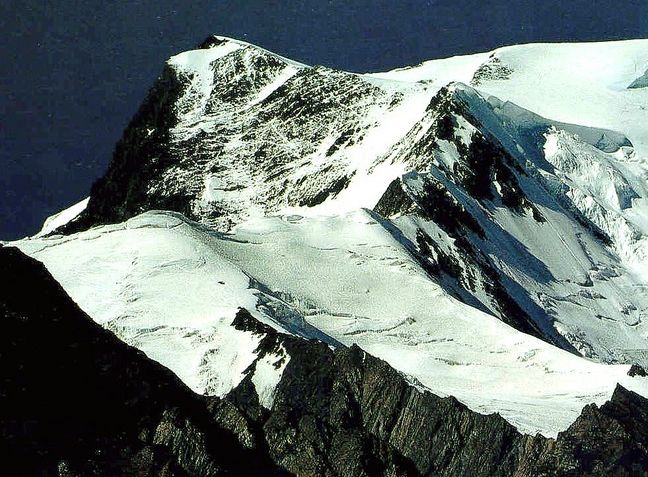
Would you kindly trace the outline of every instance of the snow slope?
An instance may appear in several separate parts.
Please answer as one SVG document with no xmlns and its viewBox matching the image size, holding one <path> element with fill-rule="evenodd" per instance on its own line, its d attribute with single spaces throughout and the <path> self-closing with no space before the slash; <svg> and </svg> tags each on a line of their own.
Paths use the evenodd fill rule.
<svg viewBox="0 0 648 477">
<path fill-rule="evenodd" d="M 447 58 L 427 61 L 415 66 L 399 68 L 388 72 L 366 74 L 365 77 L 372 78 L 378 78 L 389 81 L 408 82 L 425 82 L 439 89 L 452 82 L 470 83 L 477 69 L 488 60 L 491 54 L 490 52 L 470 55 L 458 56 Z"/>
<path fill-rule="evenodd" d="M 301 310 L 308 322 L 345 344 L 355 343 L 416 379 L 425 387 L 440 395 L 452 395 L 479 412 L 498 412 L 525 432 L 539 431 L 552 436 L 569 425 L 587 402 L 601 403 L 608 399 L 616 381 L 643 393 L 647 392 L 648 379 L 628 379 L 626 366 L 604 366 L 577 357 L 517 331 L 491 316 L 459 302 L 434 283 L 390 232 L 379 216 L 367 211 L 358 211 L 345 216 L 333 218 L 268 218 L 240 225 L 232 236 L 216 245 L 218 251 Z"/>
<path fill-rule="evenodd" d="M 438 77 L 452 81 L 468 83 L 485 93 L 516 104 L 540 115 L 558 121 L 619 131 L 627 135 L 635 146 L 636 155 L 628 159 L 631 163 L 640 163 L 645 173 L 648 156 L 648 88 L 628 88 L 634 83 L 640 84 L 648 65 L 648 40 L 634 40 L 592 43 L 532 44 L 503 47 L 491 52 L 442 60 L 432 60 L 417 66 L 376 74 L 380 78 L 401 81 L 417 82 L 434 80 Z"/>
<path fill-rule="evenodd" d="M 212 252 L 209 238 L 186 223 L 180 215 L 150 213 L 121 225 L 101 227 L 70 237 L 35 238 L 16 244 L 25 252 L 42 261 L 75 301 L 98 323 L 112 331 L 129 344 L 142 350 L 150 357 L 171 369 L 196 392 L 222 396 L 239 383 L 244 376 L 244 372 L 255 360 L 260 336 L 237 330 L 230 325 L 239 307 L 247 308 L 258 318 L 277 327 L 276 323 L 261 312 L 255 312 L 258 299 L 250 285 L 250 280 L 239 268 Z"/>
<path fill-rule="evenodd" d="M 101 227 L 67 237 L 36 238 L 14 243 L 25 252 L 42 261 L 89 316 L 173 371 L 198 392 L 223 395 L 242 379 L 245 369 L 256 360 L 257 336 L 229 326 L 239 305 L 264 321 L 284 331 L 295 330 L 294 324 L 303 319 L 302 335 L 317 336 L 316 328 L 345 344 L 356 343 L 408 375 L 413 382 L 440 395 L 452 395 L 481 413 L 498 412 L 523 431 L 553 435 L 569 426 L 587 402 L 605 403 L 617 383 L 648 396 L 648 378 L 628 377 L 629 366 L 599 364 L 580 358 L 513 329 L 497 319 L 455 300 L 430 278 L 377 214 L 361 209 L 343 216 L 311 218 L 288 216 L 255 219 L 238 227 L 235 233 L 223 235 L 187 221 L 175 213 L 149 212 L 120 225 Z M 283 358 L 282 352 L 257 359 L 252 379 L 265 406 L 272 406 L 272 392 L 287 362 L 273 366 Z"/>
</svg>

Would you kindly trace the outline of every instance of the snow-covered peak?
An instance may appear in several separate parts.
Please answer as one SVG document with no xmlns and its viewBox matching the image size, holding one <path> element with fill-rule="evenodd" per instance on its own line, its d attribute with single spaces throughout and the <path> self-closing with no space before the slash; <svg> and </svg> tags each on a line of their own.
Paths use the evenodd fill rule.
<svg viewBox="0 0 648 477">
<path fill-rule="evenodd" d="M 218 35 L 210 35 L 201 45 L 201 49 L 210 49 L 219 47 L 226 44 L 233 45 L 237 45 L 241 48 L 251 48 L 256 50 L 263 54 L 271 55 L 295 67 L 308 67 L 308 65 L 293 60 L 273 52 L 257 45 L 235 38 Z"/>
<path fill-rule="evenodd" d="M 22 249 L 43 260 L 94 318 L 170 367 L 196 391 L 222 394 L 247 375 L 268 407 L 284 356 L 278 348 L 264 358 L 257 353 L 258 338 L 231 326 L 234 310 L 241 306 L 276 329 L 340 346 L 356 343 L 440 394 L 455 395 L 475 409 L 500 412 L 522 429 L 552 434 L 568 425 L 585 403 L 605 401 L 632 363 L 648 365 L 648 221 L 646 88 L 627 88 L 645 72 L 644 41 L 575 45 L 525 45 L 483 54 L 429 62 L 415 68 L 374 75 L 360 75 L 298 64 L 244 42 L 213 36 L 201 48 L 172 57 L 118 145 L 108 172 L 94 187 L 85 211 L 65 213 L 63 231 L 77 235 L 40 237 L 20 243 Z M 191 294 L 158 298 L 156 292 L 187 287 Z M 108 283 L 99 293 L 87 283 Z M 72 254 L 82 258 L 74 265 L 64 258 Z M 213 376 L 214 370 L 229 370 L 221 379 Z M 641 380 L 626 383 L 642 390 Z"/>
<path fill-rule="evenodd" d="M 205 40 L 200 46 L 200 48 L 183 52 L 171 57 L 166 63 L 176 68 L 201 75 L 207 73 L 207 70 L 213 62 L 231 53 L 246 50 L 260 56 L 268 56 L 295 68 L 307 68 L 307 65 L 294 61 L 252 44 L 244 41 L 227 37 L 212 35 Z"/>
</svg>

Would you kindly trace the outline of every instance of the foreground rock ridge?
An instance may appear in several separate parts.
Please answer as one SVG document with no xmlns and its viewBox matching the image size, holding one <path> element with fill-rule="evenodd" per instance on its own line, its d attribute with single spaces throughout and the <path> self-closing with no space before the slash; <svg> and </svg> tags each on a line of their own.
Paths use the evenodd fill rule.
<svg viewBox="0 0 648 477">
<path fill-rule="evenodd" d="M 118 144 L 106 174 L 95 183 L 88 198 L 48 219 L 38 234 L 0 249 L 1 272 L 13 281 L 2 291 L 4 327 L 0 356 L 7 356 L 1 451 L 11 463 L 23 460 L 24 475 L 574 476 L 648 475 L 647 447 L 648 349 L 648 90 L 645 86 L 648 40 L 599 43 L 510 46 L 486 53 L 431 61 L 390 72 L 363 75 L 304 65 L 238 40 L 211 35 L 199 48 L 171 57 Z M 39 405 L 56 388 L 52 406 Z"/>
<path fill-rule="evenodd" d="M 263 409 L 249 375 L 223 399 L 196 395 L 167 370 L 92 322 L 71 300 L 41 264 L 11 247 L 0 248 L 0 262 L 7 284 L 0 291 L 3 362 L 3 391 L 0 395 L 0 449 L 5 467 L 13 469 L 12 475 L 142 475 L 210 476 L 215 475 L 430 476 L 641 475 L 648 464 L 648 400 L 618 386 L 611 401 L 602 407 L 588 406 L 574 424 L 556 440 L 522 435 L 497 415 L 484 416 L 473 412 L 452 398 L 443 399 L 414 387 L 386 363 L 367 354 L 357 347 L 332 349 L 322 343 L 280 334 L 241 309 L 237 314 L 232 326 L 262 336 L 259 346 L 262 356 L 283 347 L 291 358 L 277 387 L 271 409 Z M 39 300 L 33 300 L 33 289 L 39 290 Z"/>
</svg>

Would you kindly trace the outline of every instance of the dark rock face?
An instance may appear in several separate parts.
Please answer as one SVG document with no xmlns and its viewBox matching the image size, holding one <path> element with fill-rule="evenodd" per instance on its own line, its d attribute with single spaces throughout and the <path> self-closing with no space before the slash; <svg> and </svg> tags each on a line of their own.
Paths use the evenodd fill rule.
<svg viewBox="0 0 648 477">
<path fill-rule="evenodd" d="M 485 63 L 475 72 L 471 81 L 471 85 L 478 85 L 486 80 L 500 80 L 509 78 L 514 71 L 508 66 L 502 63 L 500 59 L 493 54 L 486 63 Z"/>
<path fill-rule="evenodd" d="M 416 237 L 414 254 L 429 274 L 445 284 L 446 288 L 454 291 L 457 297 L 474 306 L 481 306 L 472 296 L 479 286 L 492 300 L 485 309 L 495 311 L 501 320 L 521 331 L 549 341 L 558 342 L 563 347 L 569 349 L 568 345 L 559 341 L 553 334 L 544 333 L 529 315 L 510 294 L 502 282 L 503 278 L 489 256 L 482 251 L 482 241 L 488 239 L 486 232 L 472 213 L 450 192 L 450 188 L 431 174 L 423 175 L 409 173 L 405 178 L 394 180 L 373 210 L 387 218 L 399 215 L 416 216 L 428 221 L 432 221 L 454 240 L 452 250 L 445 250 L 434 237 L 422 229 L 418 229 Z M 407 184 L 409 179 L 416 179 L 423 188 L 415 194 Z"/>
<path fill-rule="evenodd" d="M 648 70 L 645 71 L 643 75 L 634 80 L 628 87 L 628 89 L 635 89 L 644 88 L 648 87 Z"/>
<path fill-rule="evenodd" d="M 522 435 L 498 415 L 475 414 L 453 398 L 442 398 L 418 390 L 386 363 L 371 356 L 357 347 L 332 349 L 325 344 L 282 335 L 255 320 L 245 309 L 239 312 L 232 326 L 263 335 L 258 351 L 261 356 L 282 346 L 291 357 L 275 391 L 272 409 L 262 408 L 249 375 L 224 399 L 196 396 L 170 372 L 93 323 L 71 300 L 41 265 L 12 248 L 0 248 L 0 262 L 6 281 L 0 292 L 0 454 L 3 466 L 12 475 L 77 476 L 283 476 L 617 476 L 648 476 L 648 400 L 619 387 L 605 406 L 587 406 L 577 421 L 556 440 Z"/>
<path fill-rule="evenodd" d="M 277 388 L 271 410 L 260 409 L 253 385 L 245 381 L 225 399 L 235 403 L 259 440 L 265 441 L 274 461 L 295 475 L 306 476 L 572 476 L 648 475 L 646 447 L 648 439 L 648 400 L 618 386 L 610 402 L 599 408 L 594 405 L 585 408 L 581 417 L 556 440 L 521 434 L 500 416 L 475 414 L 453 398 L 440 398 L 428 392 L 420 392 L 386 363 L 367 354 L 357 347 L 331 349 L 323 344 L 280 335 L 255 321 L 245 310 L 240 310 L 235 323 L 238 328 L 266 335 L 260 346 L 270 350 L 281 344 L 291 357 Z M 250 439 L 243 431 L 237 434 Z"/>
<path fill-rule="evenodd" d="M 646 446 L 646 424 L 648 417 L 645 398 L 618 386 L 611 400 L 599 408 L 593 404 L 585 407 L 580 417 L 564 432 L 560 434 L 550 453 L 544 454 L 537 462 L 535 468 L 539 475 L 593 476 L 648 476 L 648 454 Z"/>
<path fill-rule="evenodd" d="M 633 364 L 628 372 L 629 377 L 630 376 L 639 376 L 644 377 L 648 376 L 645 369 L 641 366 L 636 364 Z"/>
<path fill-rule="evenodd" d="M 170 151 L 171 129 L 178 122 L 174 106 L 183 88 L 183 83 L 173 68 L 166 66 L 115 147 L 112 161 L 106 174 L 92 185 L 91 199 L 87 209 L 79 220 L 60 230 L 68 234 L 96 224 L 118 222 L 131 217 L 136 213 L 155 208 L 160 208 L 178 211 L 191 217 L 187 194 L 179 194 L 163 197 L 153 197 L 147 194 L 147 183 L 156 175 L 167 168 L 175 161 Z"/>
<path fill-rule="evenodd" d="M 463 466 L 473 475 L 505 475 L 497 471 L 511 466 L 503 456 L 510 452 L 518 435 L 513 427 L 497 416 L 484 416 L 473 413 L 453 399 L 441 399 L 428 393 L 420 393 L 387 364 L 368 355 L 356 347 L 331 351 L 326 345 L 288 338 L 282 342 L 292 357 L 277 388 L 273 406 L 266 415 L 254 416 L 276 462 L 297 475 L 346 476 L 390 475 L 397 476 L 438 475 L 463 475 L 457 470 Z M 240 393 L 246 392 L 245 386 L 233 391 L 231 398 L 241 401 Z M 477 456 L 488 463 L 478 470 Z M 491 456 L 483 456 L 492 449 Z"/>
</svg>

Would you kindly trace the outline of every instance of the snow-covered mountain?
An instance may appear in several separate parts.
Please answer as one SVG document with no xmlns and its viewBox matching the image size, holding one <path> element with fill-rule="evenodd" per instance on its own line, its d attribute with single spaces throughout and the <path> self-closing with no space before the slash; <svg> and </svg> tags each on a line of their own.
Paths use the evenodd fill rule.
<svg viewBox="0 0 648 477">
<path fill-rule="evenodd" d="M 555 437 L 577 419 L 584 405 L 608 401 L 618 383 L 648 398 L 648 379 L 639 367 L 648 365 L 648 87 L 648 40 L 602 43 L 513 46 L 482 54 L 433 61 L 385 73 L 360 75 L 300 64 L 238 40 L 212 36 L 198 49 L 172 57 L 118 144 L 109 170 L 93 187 L 89 199 L 50 219 L 38 235 L 13 244 L 42 262 L 90 317 L 177 374 L 196 393 L 222 397 L 250 378 L 262 407 L 272 411 L 275 389 L 292 356 L 279 346 L 270 355 L 260 351 L 260 335 L 232 326 L 240 307 L 281 334 L 319 340 L 336 349 L 355 344 L 391 365 L 419 389 L 454 397 L 478 413 L 498 413 L 522 432 Z"/>
</svg>

